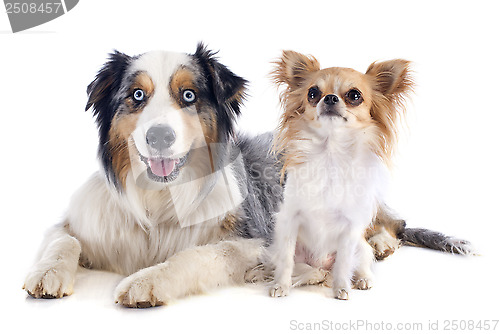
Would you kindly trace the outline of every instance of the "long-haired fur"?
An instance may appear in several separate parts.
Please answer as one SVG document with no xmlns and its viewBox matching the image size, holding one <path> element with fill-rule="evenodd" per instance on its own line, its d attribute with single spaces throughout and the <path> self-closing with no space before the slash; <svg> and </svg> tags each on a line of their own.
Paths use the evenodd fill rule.
<svg viewBox="0 0 500 334">
<path fill-rule="evenodd" d="M 61 297 L 70 294 L 77 266 L 113 271 L 129 276 L 116 288 L 115 301 L 127 306 L 136 307 L 162 305 L 172 299 L 231 282 L 242 283 L 245 270 L 257 264 L 262 244 L 262 239 L 244 239 L 268 234 L 270 212 L 257 211 L 257 204 L 243 204 L 248 188 L 257 182 L 247 184 L 247 174 L 242 155 L 257 146 L 248 141 L 249 148 L 238 149 L 234 136 L 235 125 L 245 93 L 247 82 L 218 61 L 214 53 L 200 43 L 193 54 L 153 51 L 133 57 L 114 51 L 88 87 L 87 110 L 92 110 L 98 127 L 99 141 L 98 157 L 101 163 L 102 173 L 95 173 L 73 196 L 65 218 L 47 237 L 38 261 L 26 279 L 25 288 L 35 298 Z M 175 134 L 168 147 L 155 148 L 152 144 L 165 137 L 151 138 L 151 128 Z M 261 168 L 273 167 L 275 161 L 260 159 Z M 269 196 L 271 205 L 264 205 L 271 210 L 280 199 Z M 186 91 L 191 99 L 183 99 Z M 260 145 L 267 146 L 268 139 Z"/>
<path fill-rule="evenodd" d="M 320 69 L 319 62 L 313 57 L 285 50 L 271 75 L 278 86 L 286 85 L 280 97 L 283 110 L 274 145 L 275 151 L 281 153 L 284 161 L 282 176 L 287 172 L 287 181 L 284 192 L 284 200 L 277 218 L 273 241 L 270 249 L 271 259 L 275 266 L 275 284 L 270 291 L 272 297 L 287 296 L 295 262 L 332 271 L 334 297 L 347 300 L 352 278 L 357 289 L 366 289 L 371 287 L 372 276 L 370 267 L 373 255 L 365 239 L 366 230 L 376 218 L 376 208 L 383 204 L 383 191 L 386 174 L 385 164 L 389 164 L 396 140 L 398 122 L 404 114 L 403 102 L 412 86 L 408 61 L 399 59 L 371 64 L 365 74 L 343 68 Z"/>
<path fill-rule="evenodd" d="M 246 271 L 258 265 L 264 245 L 270 243 L 274 226 L 274 217 L 283 197 L 283 189 L 279 176 L 281 165 L 277 155 L 268 155 L 273 135 L 265 134 L 252 138 L 235 135 L 235 123 L 245 96 L 247 82 L 218 61 L 216 54 L 200 43 L 193 54 L 156 51 L 133 56 L 114 51 L 88 87 L 88 100 L 85 110 L 92 110 L 99 132 L 98 157 L 102 166 L 73 196 L 64 219 L 47 233 L 36 262 L 26 277 L 24 288 L 34 298 L 58 298 L 71 294 L 78 265 L 129 275 L 115 289 L 115 302 L 130 307 L 145 307 L 165 304 L 174 299 L 222 285 L 243 283 Z M 375 252 L 387 256 L 387 249 L 395 249 L 399 242 L 396 235 L 382 232 L 398 225 L 404 233 L 404 224 L 385 213 L 383 207 L 377 220 L 380 233 L 375 229 L 371 232 Z M 170 148 L 172 152 L 156 152 L 149 146 L 147 131 L 158 125 L 167 125 L 176 131 L 176 139 Z M 302 76 L 317 68 L 305 62 L 294 67 L 299 71 L 281 74 L 282 79 L 290 78 L 290 84 L 300 83 Z M 183 94 L 186 90 L 197 99 L 183 100 Z M 419 238 L 406 238 L 415 243 L 421 242 Z M 140 89 L 139 99 L 134 94 Z"/>
<path fill-rule="evenodd" d="M 386 163 L 390 164 L 398 137 L 398 127 L 406 115 L 406 110 L 405 106 L 409 94 L 413 92 L 414 82 L 411 73 L 410 62 L 402 59 L 398 59 L 390 61 L 378 62 L 371 63 L 365 74 L 371 78 L 374 89 L 372 100 L 371 116 L 374 122 L 376 122 L 378 131 L 378 137 L 376 152 Z"/>
<path fill-rule="evenodd" d="M 291 146 L 292 139 L 298 139 L 299 129 L 294 125 L 296 120 L 300 120 L 304 115 L 304 103 L 301 97 L 304 95 L 304 90 L 308 89 L 301 85 L 305 80 L 308 73 L 314 72 L 320 70 L 320 63 L 312 56 L 307 56 L 290 50 L 288 51 L 283 51 L 282 57 L 275 61 L 275 69 L 271 72 L 271 76 L 275 84 L 279 87 L 285 84 L 285 89 L 281 92 L 279 97 L 281 105 L 283 109 L 273 144 L 273 153 L 283 155 L 283 165 L 281 173 L 281 178 L 283 182 L 286 169 L 290 166 L 295 165 L 300 163 L 303 157 L 295 150 Z"/>
<path fill-rule="evenodd" d="M 397 129 L 405 115 L 405 102 L 409 94 L 413 91 L 414 83 L 411 75 L 410 62 L 402 59 L 396 59 L 391 61 L 371 63 L 366 72 L 366 76 L 372 81 L 373 90 L 371 114 L 371 118 L 376 125 L 376 152 L 389 166 L 397 138 Z M 282 172 L 282 178 L 287 167 L 302 163 L 303 156 L 293 148 L 293 142 L 299 139 L 300 128 L 299 124 L 304 119 L 305 103 L 303 98 L 309 88 L 305 83 L 312 74 L 320 70 L 320 65 L 316 57 L 304 55 L 294 51 L 283 51 L 282 57 L 275 61 L 275 70 L 271 73 L 274 83 L 278 86 L 285 86 L 280 95 L 280 102 L 283 109 L 273 147 L 274 151 L 284 155 L 284 164 Z"/>
</svg>

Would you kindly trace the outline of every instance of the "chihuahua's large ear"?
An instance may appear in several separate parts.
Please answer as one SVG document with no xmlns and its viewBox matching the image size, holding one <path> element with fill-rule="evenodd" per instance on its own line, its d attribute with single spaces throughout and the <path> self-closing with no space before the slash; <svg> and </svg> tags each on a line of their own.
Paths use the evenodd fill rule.
<svg viewBox="0 0 500 334">
<path fill-rule="evenodd" d="M 411 62 L 403 59 L 396 59 L 388 61 L 372 63 L 367 70 L 366 74 L 373 77 L 373 88 L 391 100 L 397 100 L 404 97 L 407 93 L 412 92 L 413 82 L 411 75 L 410 66 Z"/>
<path fill-rule="evenodd" d="M 372 80 L 372 85 L 374 92 L 372 99 L 371 116 L 378 126 L 380 133 L 377 151 L 382 158 L 389 163 L 397 141 L 398 125 L 399 121 L 405 116 L 405 109 L 404 102 L 409 93 L 413 91 L 413 82 L 410 67 L 410 62 L 402 59 L 397 59 L 388 61 L 371 63 L 366 73 Z"/>
<path fill-rule="evenodd" d="M 275 62 L 276 66 L 274 71 L 271 74 L 273 79 L 278 85 L 285 84 L 293 89 L 300 86 L 308 73 L 314 72 L 320 70 L 320 64 L 313 56 L 309 56 L 290 50 L 286 50 L 282 52 L 282 57 Z"/>
</svg>

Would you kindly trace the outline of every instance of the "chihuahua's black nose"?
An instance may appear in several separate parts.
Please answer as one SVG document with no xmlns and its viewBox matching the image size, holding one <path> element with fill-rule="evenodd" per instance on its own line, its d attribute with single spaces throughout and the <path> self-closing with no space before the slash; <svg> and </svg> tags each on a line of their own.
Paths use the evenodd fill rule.
<svg viewBox="0 0 500 334">
<path fill-rule="evenodd" d="M 333 94 L 329 94 L 324 97 L 324 103 L 328 105 L 333 105 L 339 102 L 339 98 L 335 95 Z"/>
<path fill-rule="evenodd" d="M 159 125 L 151 127 L 147 132 L 146 135 L 146 143 L 152 148 L 156 150 L 161 151 L 170 147 L 175 142 L 176 136 L 175 132 L 171 127 L 167 126 L 162 126 Z"/>
</svg>

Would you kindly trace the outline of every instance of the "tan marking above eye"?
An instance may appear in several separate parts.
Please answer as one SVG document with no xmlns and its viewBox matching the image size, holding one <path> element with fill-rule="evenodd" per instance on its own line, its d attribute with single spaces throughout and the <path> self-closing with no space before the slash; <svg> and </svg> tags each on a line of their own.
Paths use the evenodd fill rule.
<svg viewBox="0 0 500 334">
<path fill-rule="evenodd" d="M 170 91 L 176 102 L 180 108 L 186 107 L 189 103 L 184 100 L 182 94 L 187 90 L 194 92 L 194 98 L 197 94 L 195 83 L 195 77 L 193 73 L 189 69 L 182 67 L 175 73 L 173 75 L 170 82 Z"/>
<path fill-rule="evenodd" d="M 135 78 L 134 82 L 132 86 L 132 90 L 138 89 L 142 89 L 146 94 L 147 96 L 151 96 L 153 93 L 155 88 L 152 80 L 149 75 L 144 72 L 139 72 L 135 77 Z"/>
</svg>

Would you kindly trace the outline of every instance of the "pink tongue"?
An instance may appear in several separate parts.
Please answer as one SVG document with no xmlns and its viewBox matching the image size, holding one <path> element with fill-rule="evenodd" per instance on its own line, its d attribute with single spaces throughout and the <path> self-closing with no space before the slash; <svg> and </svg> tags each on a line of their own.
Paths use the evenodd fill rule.
<svg viewBox="0 0 500 334">
<path fill-rule="evenodd" d="M 155 175 L 163 177 L 170 175 L 174 169 L 176 164 L 177 161 L 178 163 L 178 159 L 173 160 L 171 159 L 149 159 L 149 164 L 152 171 Z"/>
</svg>

